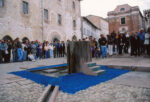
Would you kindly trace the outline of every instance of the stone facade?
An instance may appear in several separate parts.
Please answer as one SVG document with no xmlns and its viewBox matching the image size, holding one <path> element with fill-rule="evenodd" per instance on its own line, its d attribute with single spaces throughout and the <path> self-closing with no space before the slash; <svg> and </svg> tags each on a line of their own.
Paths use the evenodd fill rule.
<svg viewBox="0 0 150 102">
<path fill-rule="evenodd" d="M 122 33 L 126 33 L 131 34 L 139 31 L 140 28 L 144 28 L 144 19 L 142 15 L 138 6 L 131 7 L 130 5 L 126 4 L 122 5 L 120 5 L 116 7 L 114 11 L 112 11 L 108 12 L 109 29 L 109 31 L 110 33 L 114 31 L 117 33 L 119 32 Z"/>
<path fill-rule="evenodd" d="M 100 29 L 101 29 L 101 34 L 104 34 L 105 36 L 109 34 L 109 25 L 107 20 L 101 17 L 92 15 L 87 16 L 87 18 L 95 25 Z M 100 35 L 100 34 L 99 33 L 99 35 Z"/>
<path fill-rule="evenodd" d="M 94 38 L 96 38 L 98 41 L 99 36 L 101 33 L 101 29 L 100 29 L 96 26 L 90 21 L 85 17 L 82 17 L 82 28 L 83 38 L 85 38 L 91 36 Z"/>
<path fill-rule="evenodd" d="M 146 10 L 144 10 L 145 23 L 146 30 L 149 26 L 150 28 L 150 9 Z"/>
<path fill-rule="evenodd" d="M 4 5 L 0 7 L 0 38 L 1 40 L 4 36 L 8 36 L 14 39 L 17 37 L 21 38 L 19 39 L 28 38 L 30 41 L 37 40 L 41 41 L 46 40 L 50 42 L 51 42 L 55 39 L 61 40 L 62 41 L 71 40 L 74 35 L 79 39 L 81 38 L 81 21 L 80 4 L 80 0 L 18 0 L 4 0 Z M 24 14 L 23 11 L 23 2 L 27 2 L 28 4 L 28 14 Z M 45 19 L 45 14 L 44 10 L 45 8 L 48 12 L 47 17 L 49 19 Z M 61 15 L 61 24 L 58 23 L 58 15 Z"/>
</svg>

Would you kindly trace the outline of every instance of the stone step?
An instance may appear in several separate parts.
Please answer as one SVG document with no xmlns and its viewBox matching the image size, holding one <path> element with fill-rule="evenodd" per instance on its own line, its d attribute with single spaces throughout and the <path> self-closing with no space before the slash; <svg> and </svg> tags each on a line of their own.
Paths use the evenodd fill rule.
<svg viewBox="0 0 150 102">
<path fill-rule="evenodd" d="M 58 72 L 58 69 L 47 69 L 49 70 L 44 70 L 41 72 L 47 73 L 51 73 Z"/>
<path fill-rule="evenodd" d="M 87 67 L 90 69 L 94 71 L 100 70 L 100 66 L 95 66 L 91 67 Z"/>
<path fill-rule="evenodd" d="M 97 75 L 101 75 L 105 73 L 107 71 L 103 70 L 98 70 L 93 72 L 97 74 Z"/>
<path fill-rule="evenodd" d="M 96 66 L 96 63 L 94 62 L 89 62 L 85 64 L 89 65 L 87 66 L 90 67 Z"/>
</svg>

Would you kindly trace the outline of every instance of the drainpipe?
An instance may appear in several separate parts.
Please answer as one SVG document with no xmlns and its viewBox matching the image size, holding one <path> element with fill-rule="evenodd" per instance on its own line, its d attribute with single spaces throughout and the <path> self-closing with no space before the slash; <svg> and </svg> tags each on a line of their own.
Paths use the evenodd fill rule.
<svg viewBox="0 0 150 102">
<path fill-rule="evenodd" d="M 41 21 L 42 25 L 42 42 L 44 42 L 44 0 L 41 0 L 41 7 L 42 19 L 42 23 Z"/>
</svg>

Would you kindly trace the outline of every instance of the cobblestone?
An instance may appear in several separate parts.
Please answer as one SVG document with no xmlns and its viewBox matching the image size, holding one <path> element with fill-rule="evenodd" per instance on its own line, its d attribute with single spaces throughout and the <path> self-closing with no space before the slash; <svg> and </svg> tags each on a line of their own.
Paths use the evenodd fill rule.
<svg viewBox="0 0 150 102">
<path fill-rule="evenodd" d="M 0 102 L 36 102 L 44 90 L 44 86 L 35 83 L 29 80 L 15 76 L 16 75 L 7 74 L 8 72 L 24 70 L 19 67 L 33 67 L 43 65 L 52 65 L 66 63 L 66 58 L 58 58 L 56 59 L 49 59 L 39 60 L 35 62 L 26 62 L 16 63 L 4 64 L 0 64 Z M 87 89 L 79 92 L 74 95 L 66 94 L 68 93 L 59 92 L 56 102 L 150 102 L 150 89 L 148 88 L 142 88 L 131 86 L 116 84 L 115 84 L 111 82 L 107 82 L 99 85 L 94 86 Z M 92 60 L 98 64 L 103 64 L 124 65 L 131 66 L 129 65 L 146 66 L 150 66 L 150 59 L 146 58 L 130 58 L 126 57 L 128 58 L 116 58 L 98 59 L 94 59 Z"/>
</svg>

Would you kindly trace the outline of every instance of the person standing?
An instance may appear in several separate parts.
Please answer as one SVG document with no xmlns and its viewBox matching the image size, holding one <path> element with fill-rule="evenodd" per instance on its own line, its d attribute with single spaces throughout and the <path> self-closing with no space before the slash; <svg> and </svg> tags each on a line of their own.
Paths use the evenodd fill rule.
<svg viewBox="0 0 150 102">
<path fill-rule="evenodd" d="M 8 48 L 7 61 L 8 62 L 10 62 L 11 58 L 11 54 L 12 44 L 10 40 L 7 41 Z"/>
<path fill-rule="evenodd" d="M 54 47 L 54 58 L 56 58 L 57 54 L 57 44 L 55 40 L 53 45 Z"/>
<path fill-rule="evenodd" d="M 16 62 L 18 58 L 17 51 L 17 39 L 15 39 L 12 44 L 12 50 L 13 62 Z"/>
<path fill-rule="evenodd" d="M 113 54 L 113 38 L 109 35 L 107 35 L 108 39 L 107 42 L 108 40 L 108 50 L 109 56 L 112 56 Z"/>
<path fill-rule="evenodd" d="M 59 54 L 60 56 L 58 57 L 62 57 L 63 51 L 63 46 L 61 41 L 59 45 L 60 46 L 59 49 Z"/>
<path fill-rule="evenodd" d="M 57 57 L 60 57 L 60 51 L 61 53 L 60 46 L 60 41 L 58 39 L 57 44 Z"/>
<path fill-rule="evenodd" d="M 135 46 L 136 48 L 135 44 L 136 40 L 135 38 L 135 34 L 133 32 L 130 36 L 130 39 L 131 51 L 130 55 L 132 56 L 135 55 Z"/>
<path fill-rule="evenodd" d="M 37 58 L 42 59 L 42 45 L 39 41 L 37 48 Z"/>
<path fill-rule="evenodd" d="M 53 52 L 54 48 L 52 43 L 51 42 L 49 47 L 50 51 L 50 58 L 53 58 L 54 57 Z"/>
<path fill-rule="evenodd" d="M 107 53 L 107 46 L 106 48 L 107 41 L 103 34 L 99 35 L 102 37 L 100 38 L 99 39 L 99 43 L 101 51 L 102 57 L 103 58 L 105 58 Z"/>
<path fill-rule="evenodd" d="M 62 42 L 62 57 L 64 57 L 65 53 L 65 44 L 63 40 Z"/>
<path fill-rule="evenodd" d="M 124 48 L 124 52 L 127 54 L 128 54 L 129 44 L 129 36 L 130 35 L 126 34 L 125 44 Z"/>
<path fill-rule="evenodd" d="M 49 48 L 48 43 L 47 41 L 44 47 L 45 53 L 45 58 L 48 58 L 49 56 Z"/>
<path fill-rule="evenodd" d="M 31 42 L 31 51 L 33 55 L 35 58 L 36 59 L 37 59 L 36 55 L 37 51 L 37 47 L 35 43 L 37 42 Z"/>
<path fill-rule="evenodd" d="M 147 30 L 147 33 L 145 35 L 145 42 L 144 40 L 145 49 L 147 53 L 147 55 L 150 55 L 150 26 Z"/>
<path fill-rule="evenodd" d="M 19 38 L 17 38 L 17 50 L 18 60 L 19 62 L 22 61 L 23 56 L 22 45 L 20 41 L 19 42 Z"/>
<path fill-rule="evenodd" d="M 119 49 L 119 53 L 121 56 L 123 48 L 124 44 L 123 39 L 123 35 L 121 34 L 120 33 L 118 41 L 119 47 L 118 45 Z"/>
<path fill-rule="evenodd" d="M 7 62 L 7 56 L 6 56 L 8 53 L 8 47 L 4 40 L 1 40 L 0 47 L 1 56 L 0 61 L 1 63 L 5 62 L 3 63 Z"/>
<path fill-rule="evenodd" d="M 23 55 L 23 61 L 26 61 L 27 59 L 27 52 L 28 48 L 27 41 L 25 41 L 25 43 L 24 41 L 22 45 Z"/>
<path fill-rule="evenodd" d="M 139 33 L 137 35 L 140 39 L 140 54 L 141 54 L 145 53 L 144 44 L 145 37 L 144 39 L 145 35 L 145 33 L 143 28 L 141 28 Z"/>
</svg>

